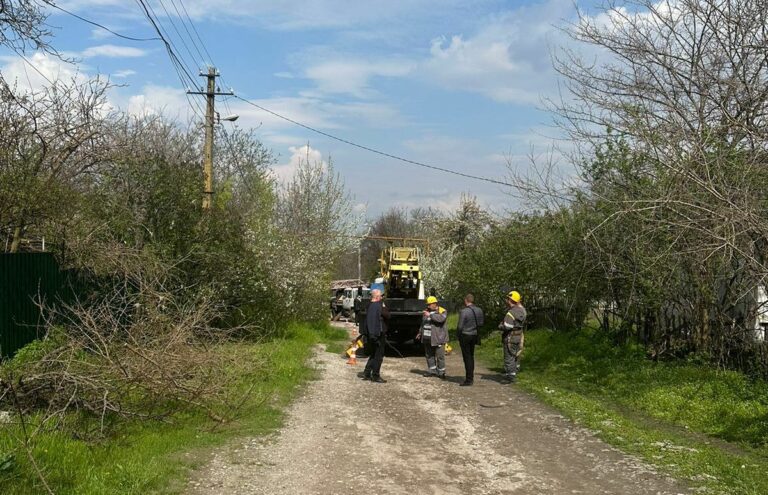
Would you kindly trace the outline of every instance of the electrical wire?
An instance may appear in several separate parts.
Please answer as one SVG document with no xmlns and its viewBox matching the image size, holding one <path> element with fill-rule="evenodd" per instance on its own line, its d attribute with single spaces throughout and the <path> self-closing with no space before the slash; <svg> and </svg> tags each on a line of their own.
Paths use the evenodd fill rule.
<svg viewBox="0 0 768 495">
<path fill-rule="evenodd" d="M 181 33 L 173 19 L 163 0 L 157 0 L 159 4 L 165 13 L 168 21 L 173 29 L 176 33 L 180 41 L 186 52 L 190 57 L 190 59 L 194 62 L 196 58 L 189 47 L 184 37 Z M 200 61 L 203 62 L 203 60 Z"/>
<path fill-rule="evenodd" d="M 308 130 L 315 133 L 354 147 L 376 154 L 409 164 L 466 178 L 495 184 L 510 187 L 516 187 L 512 184 L 504 181 L 457 171 L 413 160 L 389 153 L 373 148 L 333 135 L 302 123 L 280 114 L 242 97 L 234 94 L 234 97 L 252 106 L 283 120 Z"/>
<path fill-rule="evenodd" d="M 187 23 L 181 13 L 177 5 L 176 0 L 170 0 L 173 7 L 178 16 L 181 21 L 183 27 L 192 43 L 193 46 L 200 57 L 200 61 L 205 65 L 206 58 L 203 54 L 195 39 L 188 28 Z M 186 10 L 180 0 L 179 1 L 182 5 L 186 14 L 187 19 L 195 32 L 203 47 L 204 45 L 191 20 Z M 211 60 L 210 54 L 208 54 L 208 60 Z"/>
<path fill-rule="evenodd" d="M 81 16 L 62 7 L 54 3 L 50 0 L 41 0 L 46 4 L 84 22 L 100 28 L 116 36 L 127 40 L 140 42 L 155 41 L 162 41 L 159 37 L 144 38 L 137 38 L 121 34 L 101 24 Z"/>
<path fill-rule="evenodd" d="M 183 61 L 183 57 L 178 56 L 176 52 L 179 51 L 171 38 L 158 18 L 158 17 L 150 3 L 144 0 L 136 0 L 136 1 L 144 11 L 146 16 L 165 45 L 169 55 L 173 59 L 178 63 L 184 74 L 192 87 L 196 87 L 196 81 L 186 66 L 186 62 Z"/>
<path fill-rule="evenodd" d="M 10 48 L 28 65 L 44 79 L 49 83 L 51 87 L 55 87 L 57 83 L 53 81 L 48 77 L 41 71 L 21 52 L 13 47 Z M 25 66 L 23 66 L 28 85 L 30 86 L 30 89 L 32 89 L 32 84 L 28 74 Z"/>
<path fill-rule="evenodd" d="M 206 44 L 203 40 L 182 0 L 170 0 L 174 8 L 179 16 L 186 31 L 195 47 L 200 55 L 200 49 L 195 41 L 195 40 L 195 36 L 200 45 L 207 56 L 211 65 L 216 66 L 212 56 L 206 47 Z M 229 104 L 229 97 L 225 96 L 222 100 L 222 102 L 227 114 L 233 114 Z M 176 2 L 180 5 L 184 14 L 183 18 L 177 7 Z M 188 23 L 195 35 L 194 38 L 186 26 Z M 221 82 L 223 86 L 227 86 L 224 78 L 220 75 Z"/>
<path fill-rule="evenodd" d="M 165 28 L 151 4 L 147 0 L 146 5 L 154 18 L 154 20 L 150 19 L 158 29 L 158 33 L 166 44 L 170 49 L 169 54 L 176 66 L 180 69 L 192 88 L 197 88 L 197 81 L 187 66 L 187 61 L 182 57 L 167 28 Z M 202 104 L 199 100 L 192 98 L 189 94 L 184 94 L 197 119 L 204 119 L 205 111 Z M 195 58 L 172 19 L 169 12 L 161 0 L 159 2 L 166 14 L 170 23 L 178 35 L 184 47 L 194 63 Z M 180 75 L 184 86 L 184 77 Z M 140 3 L 143 5 L 146 3 L 142 0 Z"/>
<path fill-rule="evenodd" d="M 234 94 L 233 97 L 278 118 L 315 133 L 345 144 L 376 154 L 405 163 L 436 171 L 471 179 L 509 187 L 515 187 L 511 183 L 487 177 L 479 176 L 445 168 L 413 160 L 357 143 L 323 131 L 282 115 L 252 101 Z M 52 3 L 48 0 L 42 0 L 47 4 L 83 21 L 101 28 L 121 38 L 136 41 L 159 41 L 163 42 L 173 65 L 182 83 L 190 82 L 192 87 L 196 87 L 196 81 L 189 71 L 183 58 L 176 54 L 178 50 L 167 32 L 163 28 L 156 13 L 150 4 L 144 0 L 136 0 L 160 38 L 134 38 L 117 33 L 102 25 L 82 17 Z M 182 0 L 178 0 L 184 13 L 183 17 L 177 5 L 175 0 L 170 0 L 173 7 L 199 57 L 204 60 L 203 50 L 212 64 L 213 61 Z M 193 61 L 195 57 L 162 0 L 158 0 L 167 17 L 183 46 Z M 202 112 L 202 108 L 198 102 L 192 106 L 193 111 L 199 116 L 198 111 Z M 188 22 L 200 43 L 199 47 L 187 25 Z M 229 113 L 228 98 L 224 98 L 223 103 Z M 37 70 L 27 59 L 24 60 Z M 188 94 L 186 99 L 191 103 Z M 47 80 L 49 79 L 38 71 Z"/>
<path fill-rule="evenodd" d="M 154 11 L 151 6 L 146 3 L 145 0 L 136 0 L 136 2 L 141 8 L 163 43 L 166 49 L 168 55 L 178 75 L 182 85 L 187 86 L 187 81 L 192 89 L 197 87 L 197 81 L 193 78 L 183 62 L 176 54 L 174 43 L 167 38 L 157 20 L 153 17 Z M 196 116 L 201 119 L 204 112 L 200 103 L 196 100 L 192 100 L 187 93 L 186 98 Z"/>
<path fill-rule="evenodd" d="M 206 48 L 206 45 L 195 26 L 195 25 L 184 4 L 182 0 L 178 0 L 179 4 L 180 4 L 185 15 L 197 38 L 201 45 L 203 50 L 207 56 L 209 61 L 213 64 L 213 58 Z"/>
</svg>

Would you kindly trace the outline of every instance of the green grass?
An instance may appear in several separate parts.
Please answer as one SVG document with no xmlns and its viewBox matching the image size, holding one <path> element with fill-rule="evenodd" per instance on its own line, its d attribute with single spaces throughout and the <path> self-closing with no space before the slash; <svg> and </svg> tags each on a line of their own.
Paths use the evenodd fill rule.
<svg viewBox="0 0 768 495">
<path fill-rule="evenodd" d="M 578 422 L 596 431 L 606 441 L 626 451 L 640 456 L 669 473 L 709 492 L 732 495 L 768 493 L 768 399 L 768 383 L 753 381 L 742 374 L 730 371 L 720 371 L 694 362 L 654 362 L 647 359 L 638 347 L 615 348 L 593 331 L 558 333 L 539 330 L 527 333 L 519 385 Z M 496 370 L 501 368 L 502 358 L 498 335 L 485 340 L 478 350 L 478 358 Z"/>
<path fill-rule="evenodd" d="M 236 386 L 243 389 L 254 387 L 237 420 L 220 428 L 202 414 L 178 414 L 170 424 L 157 422 L 130 422 L 122 424 L 106 438 L 96 443 L 84 442 L 65 432 L 50 432 L 39 435 L 34 442 L 33 453 L 53 491 L 58 494 L 118 494 L 177 493 L 183 488 L 183 481 L 190 471 L 207 461 L 210 449 L 236 437 L 266 434 L 281 425 L 282 410 L 303 383 L 312 378 L 314 372 L 306 364 L 314 345 L 320 342 L 331 344 L 346 338 L 346 332 L 324 325 L 292 325 L 283 338 L 260 344 L 234 344 L 225 351 L 241 353 L 243 361 L 254 363 L 253 372 L 244 375 Z M 6 426 L 0 432 L 0 492 L 7 495 L 21 495 L 42 493 L 42 487 L 23 451 L 17 444 L 18 432 Z"/>
</svg>

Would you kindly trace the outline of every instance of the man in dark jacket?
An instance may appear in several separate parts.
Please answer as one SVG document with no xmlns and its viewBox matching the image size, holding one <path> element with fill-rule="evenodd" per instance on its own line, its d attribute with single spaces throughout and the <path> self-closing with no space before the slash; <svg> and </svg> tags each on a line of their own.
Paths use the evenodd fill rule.
<svg viewBox="0 0 768 495">
<path fill-rule="evenodd" d="M 460 310 L 457 328 L 457 335 L 461 349 L 465 368 L 465 380 L 460 386 L 470 386 L 473 384 L 474 372 L 474 357 L 475 347 L 479 341 L 479 329 L 484 323 L 484 315 L 482 310 L 478 307 L 474 305 L 474 296 L 471 294 L 467 294 L 464 299 L 464 307 Z"/>
<path fill-rule="evenodd" d="M 371 302 L 367 309 L 366 322 L 366 351 L 369 357 L 365 367 L 363 378 L 365 380 L 369 380 L 375 383 L 387 383 L 380 375 L 380 371 L 384 356 L 385 349 L 386 327 L 386 321 L 389 317 L 389 311 L 383 303 L 382 298 L 382 292 L 378 289 L 371 290 Z"/>
</svg>

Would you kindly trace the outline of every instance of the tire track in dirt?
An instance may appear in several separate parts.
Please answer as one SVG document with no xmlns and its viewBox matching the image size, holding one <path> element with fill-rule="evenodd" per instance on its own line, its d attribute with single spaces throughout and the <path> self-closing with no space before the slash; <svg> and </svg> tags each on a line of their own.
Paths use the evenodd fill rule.
<svg viewBox="0 0 768 495">
<path fill-rule="evenodd" d="M 457 387 L 458 376 L 449 381 L 422 377 L 423 357 L 386 358 L 381 372 L 390 382 L 378 385 L 360 380 L 361 365 L 348 367 L 338 356 L 319 350 L 315 360 L 320 371 L 319 379 L 309 384 L 290 408 L 283 429 L 268 437 L 250 439 L 214 452 L 211 461 L 188 482 L 188 494 L 343 494 L 362 489 L 375 494 L 561 494 L 565 493 L 655 495 L 689 493 L 686 488 L 635 459 L 617 451 L 521 391 L 494 381 L 495 376 L 482 369 L 474 387 Z M 448 358 L 449 373 L 462 371 L 460 355 Z"/>
</svg>

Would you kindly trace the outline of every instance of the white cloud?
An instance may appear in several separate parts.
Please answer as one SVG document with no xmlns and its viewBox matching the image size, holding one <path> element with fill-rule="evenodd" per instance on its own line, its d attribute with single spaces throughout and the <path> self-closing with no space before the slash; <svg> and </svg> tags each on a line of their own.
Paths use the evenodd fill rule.
<svg viewBox="0 0 768 495">
<path fill-rule="evenodd" d="M 423 16 L 436 16 L 435 11 L 441 12 L 458 9 L 469 9 L 476 4 L 492 3 L 490 0 L 368 0 L 360 2 L 354 2 L 347 0 L 296 0 L 286 1 L 264 0 L 220 0 L 214 3 L 209 0 L 185 0 L 184 5 L 193 19 L 234 20 L 273 30 L 310 30 L 334 28 L 359 28 L 365 25 L 377 25 L 385 21 L 405 22 L 413 18 Z M 96 8 L 110 8 L 110 13 L 120 7 L 125 10 L 135 10 L 133 3 L 122 0 L 65 0 L 60 5 L 70 10 L 80 11 Z"/>
<path fill-rule="evenodd" d="M 322 157 L 322 153 L 316 149 L 313 148 L 308 144 L 300 146 L 292 146 L 288 148 L 291 155 L 290 159 L 285 163 L 277 165 L 272 168 L 274 174 L 280 182 L 288 182 L 293 176 L 301 163 L 307 162 L 312 163 L 321 163 L 324 167 L 326 164 Z"/>
<path fill-rule="evenodd" d="M 163 115 L 173 119 L 185 119 L 190 118 L 193 114 L 189 102 L 186 98 L 184 92 L 175 87 L 152 85 L 150 84 L 143 87 L 140 94 L 133 95 L 128 98 L 127 102 L 118 100 L 120 104 L 116 105 L 132 115 Z"/>
<path fill-rule="evenodd" d="M 134 70 L 128 69 L 124 69 L 126 70 L 119 70 L 111 74 L 112 77 L 119 78 L 123 78 L 131 76 L 136 74 L 137 72 Z"/>
<path fill-rule="evenodd" d="M 101 57 L 120 58 L 124 58 L 141 57 L 146 55 L 146 51 L 135 47 L 114 45 L 110 44 L 88 47 L 80 54 L 84 58 Z"/>
<path fill-rule="evenodd" d="M 15 82 L 21 91 L 39 90 L 45 87 L 51 86 L 51 82 L 55 83 L 60 81 L 68 83 L 72 81 L 83 82 L 87 79 L 76 67 L 56 57 L 41 52 L 37 52 L 26 58 L 29 62 L 17 56 L 0 57 L 0 61 L 5 62 L 0 71 L 5 79 L 10 83 Z"/>
<path fill-rule="evenodd" d="M 360 123 L 380 128 L 403 123 L 404 119 L 395 108 L 385 104 L 363 102 L 353 103 L 336 103 L 312 96 L 305 95 L 296 97 L 280 97 L 265 99 L 254 99 L 253 102 L 274 112 L 302 123 L 308 126 L 326 131 L 354 126 Z M 232 111 L 240 115 L 242 125 L 261 128 L 264 132 L 281 134 L 284 129 L 296 129 L 296 125 L 241 101 L 230 101 Z"/>
<path fill-rule="evenodd" d="M 349 94 L 358 97 L 364 97 L 370 95 L 369 80 L 374 77 L 401 77 L 410 73 L 413 69 L 413 63 L 403 60 L 373 61 L 357 60 L 344 60 L 340 59 L 317 63 L 306 69 L 305 76 L 314 81 L 319 91 L 325 93 Z"/>
<path fill-rule="evenodd" d="M 430 57 L 421 67 L 422 76 L 431 82 L 451 89 L 481 93 L 497 101 L 522 104 L 537 104 L 543 95 L 551 94 L 556 89 L 557 75 L 551 66 L 550 47 L 564 40 L 562 33 L 553 26 L 565 18 L 572 17 L 574 12 L 571 0 L 548 0 L 541 3 L 520 7 L 491 19 L 485 26 L 472 36 L 457 34 L 450 37 L 433 40 L 430 51 Z"/>
<path fill-rule="evenodd" d="M 457 210 L 461 200 L 461 196 L 456 194 L 446 195 L 444 199 L 440 198 L 426 198 L 415 195 L 415 199 L 407 199 L 397 202 L 397 207 L 408 209 L 423 208 L 428 207 L 448 213 L 453 212 Z"/>
<path fill-rule="evenodd" d="M 106 30 L 101 28 L 95 28 L 91 30 L 91 34 L 90 38 L 94 40 L 100 40 L 109 38 L 113 36 L 113 34 Z"/>
</svg>

